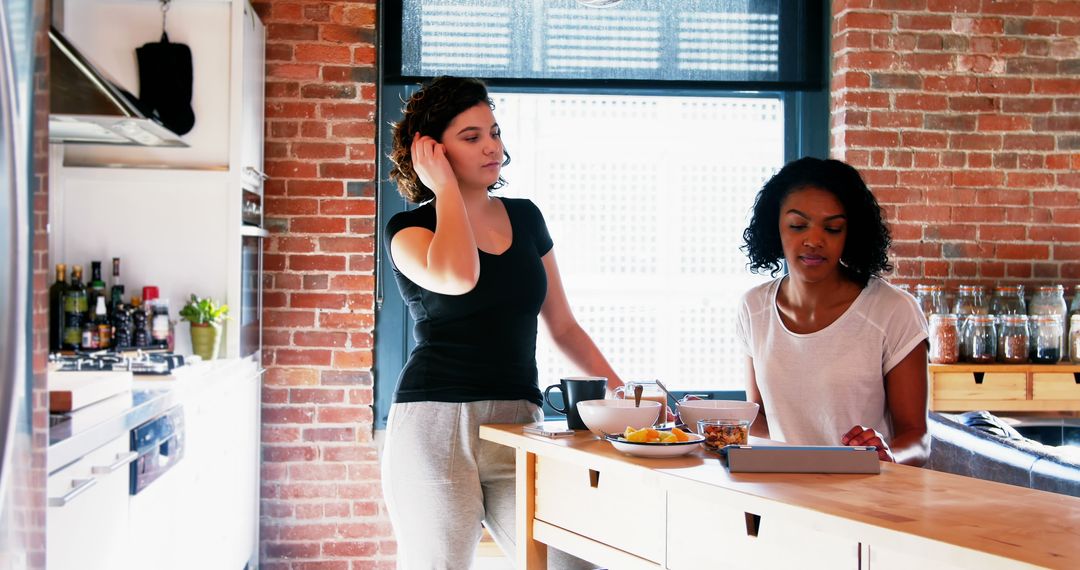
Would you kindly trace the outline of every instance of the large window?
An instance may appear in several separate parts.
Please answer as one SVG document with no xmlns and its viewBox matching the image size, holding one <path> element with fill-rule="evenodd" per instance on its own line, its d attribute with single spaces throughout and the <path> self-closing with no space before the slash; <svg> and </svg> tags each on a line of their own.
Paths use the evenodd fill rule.
<svg viewBox="0 0 1080 570">
<path fill-rule="evenodd" d="M 659 377 L 674 390 L 742 389 L 744 358 L 732 335 L 736 303 L 740 294 L 763 277 L 750 274 L 739 246 L 756 190 L 783 162 L 783 109 L 778 96 L 738 97 L 525 94 L 501 91 L 495 95 L 496 113 L 513 160 L 503 173 L 510 183 L 502 194 L 530 198 L 542 209 L 556 245 L 555 251 L 573 311 L 624 379 Z M 541 385 L 557 382 L 561 375 L 578 373 L 541 334 L 537 360 Z"/>
<path fill-rule="evenodd" d="M 500 194 L 530 198 L 542 209 L 555 242 L 555 252 L 574 313 L 624 379 L 660 378 L 676 391 L 742 390 L 745 360 L 734 336 L 735 311 L 741 293 L 765 277 L 749 274 L 740 241 L 757 189 L 788 159 L 807 154 L 825 156 L 827 106 L 820 73 L 820 30 L 805 24 L 807 3 L 746 0 L 625 0 L 612 8 L 594 9 L 574 0 L 467 1 L 405 0 L 403 13 L 384 9 L 384 33 L 401 42 L 384 42 L 385 61 L 380 124 L 397 120 L 400 104 L 418 81 L 437 74 L 479 75 L 489 82 L 512 163 L 503 172 L 510 183 Z M 411 325 L 386 263 L 379 263 L 380 302 L 376 331 L 376 423 L 383 426 L 397 375 L 411 347 Z M 537 357 L 541 387 L 577 370 L 564 361 L 541 331 Z M 380 188 L 380 225 L 406 205 L 385 179 Z M 821 12 L 809 11 L 820 25 L 825 26 Z M 604 33 L 577 33 L 585 28 Z"/>
</svg>

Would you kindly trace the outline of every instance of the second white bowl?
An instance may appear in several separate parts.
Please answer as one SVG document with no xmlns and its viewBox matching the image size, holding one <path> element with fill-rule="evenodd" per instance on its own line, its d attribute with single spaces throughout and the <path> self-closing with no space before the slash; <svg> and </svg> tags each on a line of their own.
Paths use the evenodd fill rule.
<svg viewBox="0 0 1080 570">
<path fill-rule="evenodd" d="M 759 407 L 758 403 L 734 400 L 687 400 L 678 403 L 677 407 L 681 421 L 686 424 L 687 428 L 694 433 L 699 433 L 697 425 L 699 420 L 706 419 L 725 419 L 744 420 L 752 424 L 758 413 Z"/>
</svg>

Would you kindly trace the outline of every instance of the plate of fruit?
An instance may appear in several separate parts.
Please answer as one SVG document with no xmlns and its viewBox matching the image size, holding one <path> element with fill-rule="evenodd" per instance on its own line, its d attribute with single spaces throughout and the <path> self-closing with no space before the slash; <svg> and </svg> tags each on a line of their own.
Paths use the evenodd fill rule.
<svg viewBox="0 0 1080 570">
<path fill-rule="evenodd" d="M 694 450 L 704 440 L 703 436 L 674 427 L 669 429 L 656 429 L 652 427 L 646 427 L 637 429 L 628 426 L 623 433 L 615 435 L 609 434 L 606 438 L 617 450 L 632 455 L 643 457 L 672 457 L 684 455 Z"/>
</svg>

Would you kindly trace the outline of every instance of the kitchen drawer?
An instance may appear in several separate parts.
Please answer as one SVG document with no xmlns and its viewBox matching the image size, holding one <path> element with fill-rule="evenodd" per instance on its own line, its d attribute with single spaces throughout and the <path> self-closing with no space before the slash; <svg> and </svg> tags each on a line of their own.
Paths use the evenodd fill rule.
<svg viewBox="0 0 1080 570">
<path fill-rule="evenodd" d="M 1033 400 L 1080 400 L 1080 372 L 1033 372 L 1032 378 Z"/>
<path fill-rule="evenodd" d="M 1022 371 L 994 372 L 961 372 L 933 372 L 933 399 L 938 400 L 1025 400 L 1027 396 L 1027 373 Z M 981 383 L 976 380 L 981 375 Z"/>
<path fill-rule="evenodd" d="M 798 568 L 835 570 L 859 568 L 859 543 L 842 535 L 833 535 L 818 531 L 805 521 L 788 521 L 778 515 L 757 516 L 717 499 L 672 491 L 668 496 L 668 537 L 667 568 L 674 570 L 699 570 L 705 568 L 792 568 L 792 560 L 798 560 Z"/>
<path fill-rule="evenodd" d="M 664 529 L 665 493 L 659 486 L 655 475 L 647 470 L 634 468 L 607 470 L 597 470 L 544 457 L 537 457 L 535 483 L 535 518 L 645 559 L 662 564 L 664 551 Z"/>
<path fill-rule="evenodd" d="M 112 570 L 128 568 L 128 499 L 129 463 L 134 457 L 129 448 L 129 439 L 125 434 L 72 463 L 57 469 L 47 479 L 48 510 L 46 516 L 46 570 Z"/>
</svg>

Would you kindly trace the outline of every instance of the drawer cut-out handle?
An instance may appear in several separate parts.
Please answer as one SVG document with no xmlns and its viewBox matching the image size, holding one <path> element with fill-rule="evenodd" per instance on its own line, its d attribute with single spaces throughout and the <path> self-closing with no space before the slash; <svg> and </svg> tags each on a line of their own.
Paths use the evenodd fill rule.
<svg viewBox="0 0 1080 570">
<path fill-rule="evenodd" d="M 1074 383 L 1079 384 L 1080 384 L 1080 372 L 1073 372 L 1074 379 Z"/>
<path fill-rule="evenodd" d="M 973 373 L 976 385 L 980 385 L 983 383 L 984 377 L 985 372 L 975 372 Z"/>
<path fill-rule="evenodd" d="M 747 512 L 745 514 L 745 522 L 747 535 L 751 537 L 757 537 L 759 530 L 761 517 L 762 516 Z"/>
<path fill-rule="evenodd" d="M 590 488 L 598 488 L 599 482 L 599 478 L 600 474 L 598 470 L 591 469 L 589 470 Z"/>
</svg>

